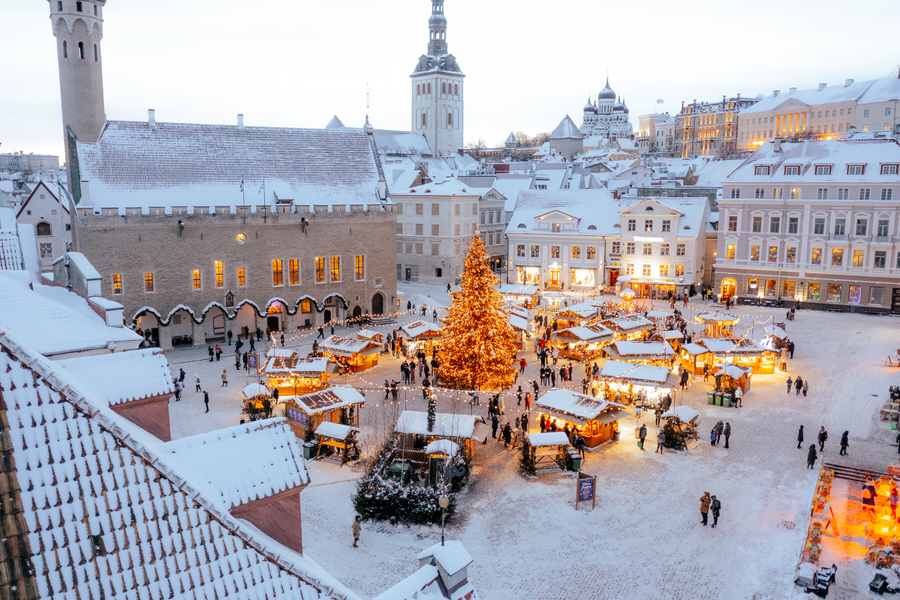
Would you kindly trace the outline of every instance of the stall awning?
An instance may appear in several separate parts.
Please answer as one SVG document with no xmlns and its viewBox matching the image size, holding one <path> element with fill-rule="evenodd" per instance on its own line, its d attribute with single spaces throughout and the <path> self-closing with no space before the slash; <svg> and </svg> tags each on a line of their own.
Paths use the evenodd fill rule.
<svg viewBox="0 0 900 600">
<path fill-rule="evenodd" d="M 480 422 L 476 422 L 473 433 L 471 438 L 477 441 L 486 442 L 488 436 L 490 432 L 490 427 L 484 423 Z"/>
<path fill-rule="evenodd" d="M 326 437 L 338 440 L 345 440 L 350 436 L 353 431 L 358 431 L 358 429 L 353 427 L 337 423 L 327 421 L 323 421 L 317 428 L 314 433 L 319 436 Z"/>
<path fill-rule="evenodd" d="M 447 456 L 452 457 L 459 453 L 459 445 L 447 439 L 438 439 L 428 444 L 425 450 L 426 455 L 439 454 L 443 454 Z"/>
<path fill-rule="evenodd" d="M 619 410 L 615 410 L 610 412 L 604 413 L 598 416 L 596 420 L 604 424 L 608 424 L 626 417 L 630 415 L 629 411 Z"/>
<path fill-rule="evenodd" d="M 539 405 L 537 410 L 557 419 L 578 425 L 585 425 L 589 420 L 544 406 Z"/>
<path fill-rule="evenodd" d="M 533 433 L 528 435 L 529 442 L 533 447 L 550 446 L 565 446 L 570 444 L 570 441 L 564 432 L 556 431 L 558 432 Z"/>
</svg>

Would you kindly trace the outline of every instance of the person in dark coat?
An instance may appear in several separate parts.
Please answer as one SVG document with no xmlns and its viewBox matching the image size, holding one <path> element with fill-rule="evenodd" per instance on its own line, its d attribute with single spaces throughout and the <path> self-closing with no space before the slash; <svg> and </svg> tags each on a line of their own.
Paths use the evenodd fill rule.
<svg viewBox="0 0 900 600">
<path fill-rule="evenodd" d="M 713 517 L 713 523 L 711 527 L 714 528 L 717 526 L 717 522 L 720 515 L 721 504 L 714 494 L 711 497 L 710 509 L 712 513 Z"/>
<path fill-rule="evenodd" d="M 204 402 L 206 407 L 206 411 L 204 412 L 208 413 L 209 411 L 209 399 L 208 392 L 205 391 L 203 392 L 204 396 Z"/>
<path fill-rule="evenodd" d="M 803 446 L 802 445 L 804 438 L 804 426 L 800 425 L 797 438 L 798 442 L 798 444 L 797 448 L 799 449 Z"/>
<path fill-rule="evenodd" d="M 184 370 L 185 369 L 181 368 L 179 374 L 179 381 L 183 383 L 186 375 Z"/>
<path fill-rule="evenodd" d="M 512 429 L 508 421 L 503 429 L 502 434 L 504 444 L 507 448 L 511 445 L 512 439 Z"/>
<path fill-rule="evenodd" d="M 644 446 L 647 435 L 647 429 L 645 424 L 642 424 L 639 431 L 640 447 L 643 451 L 645 449 Z"/>
<path fill-rule="evenodd" d="M 728 449 L 729 447 L 729 439 L 731 434 L 731 430 L 730 423 L 725 423 L 724 429 L 723 431 L 723 435 L 725 439 L 725 448 Z"/>
<path fill-rule="evenodd" d="M 544 415 L 542 414 L 540 418 L 540 432 L 542 433 L 546 432 L 546 420 Z"/>
<path fill-rule="evenodd" d="M 844 431 L 842 435 L 840 442 L 841 449 L 839 454 L 846 456 L 847 454 L 847 448 L 849 445 L 848 437 L 850 432 Z"/>
<path fill-rule="evenodd" d="M 799 396 L 803 385 L 803 381 L 801 376 L 798 376 L 795 381 L 795 395 Z"/>
<path fill-rule="evenodd" d="M 817 454 L 815 444 L 810 444 L 809 449 L 807 461 L 808 469 L 813 469 L 817 458 Z"/>
<path fill-rule="evenodd" d="M 528 416 L 527 412 L 526 412 L 522 414 L 520 421 L 522 430 L 526 433 L 528 432 Z"/>
<path fill-rule="evenodd" d="M 787 383 L 787 391 L 788 395 L 790 393 L 792 389 L 793 383 L 792 379 L 789 377 L 786 383 Z"/>
<path fill-rule="evenodd" d="M 823 426 L 822 426 L 818 435 L 817 439 L 820 446 L 820 452 L 824 452 L 824 445 L 827 440 L 828 436 L 827 432 Z"/>
<path fill-rule="evenodd" d="M 208 348 L 209 362 L 213 362 L 215 354 L 213 349 L 212 346 L 208 346 Z"/>
<path fill-rule="evenodd" d="M 497 432 L 499 425 L 499 419 L 496 414 L 491 414 L 492 437 L 493 439 L 497 439 Z"/>
<path fill-rule="evenodd" d="M 280 393 L 277 387 L 274 387 L 272 392 L 272 396 L 275 403 L 277 403 L 279 398 Z"/>
<path fill-rule="evenodd" d="M 660 454 L 664 453 L 665 435 L 663 428 L 658 430 L 657 437 L 657 448 L 655 452 Z"/>
</svg>

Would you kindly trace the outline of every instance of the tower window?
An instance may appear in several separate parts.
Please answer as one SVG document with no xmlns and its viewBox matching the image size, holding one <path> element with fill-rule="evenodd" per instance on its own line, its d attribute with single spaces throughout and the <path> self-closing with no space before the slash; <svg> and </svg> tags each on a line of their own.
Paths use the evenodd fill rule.
<svg viewBox="0 0 900 600">
<path fill-rule="evenodd" d="M 98 6 L 94 5 L 93 9 L 94 13 L 94 16 L 98 16 Z"/>
<path fill-rule="evenodd" d="M 459 94 L 458 89 L 458 84 L 454 84 L 454 95 L 458 95 Z"/>
<path fill-rule="evenodd" d="M 423 113 L 422 116 L 422 125 L 423 127 L 427 126 L 427 113 Z"/>
<path fill-rule="evenodd" d="M 79 12 L 83 12 L 83 3 L 80 1 L 76 1 L 76 11 Z"/>
<path fill-rule="evenodd" d="M 80 60 L 85 58 L 84 53 L 84 46 L 83 42 L 79 42 L 78 45 L 78 50 Z"/>
<path fill-rule="evenodd" d="M 68 56 L 67 45 L 67 41 L 65 40 L 63 40 L 63 47 L 62 45 L 63 53 L 63 58 L 67 58 Z"/>
<path fill-rule="evenodd" d="M 431 94 L 431 85 L 430 81 L 427 85 L 427 93 L 430 94 Z"/>
<path fill-rule="evenodd" d="M 93 46 L 94 56 L 95 63 L 99 61 L 98 47 L 95 43 Z"/>
<path fill-rule="evenodd" d="M 447 118 L 447 123 L 448 127 L 451 126 L 452 126 L 452 114 L 450 113 L 448 113 Z"/>
<path fill-rule="evenodd" d="M 445 94 L 446 92 L 446 83 L 442 83 L 442 94 Z"/>
<path fill-rule="evenodd" d="M 58 0 L 57 4 L 58 10 L 58 11 L 62 11 L 63 9 L 63 4 L 61 0 Z"/>
<path fill-rule="evenodd" d="M 421 85 L 417 85 L 417 95 L 421 95 Z"/>
</svg>

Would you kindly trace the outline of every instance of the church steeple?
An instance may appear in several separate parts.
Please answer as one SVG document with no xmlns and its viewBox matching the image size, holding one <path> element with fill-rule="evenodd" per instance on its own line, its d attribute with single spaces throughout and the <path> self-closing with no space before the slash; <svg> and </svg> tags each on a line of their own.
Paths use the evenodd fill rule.
<svg viewBox="0 0 900 600">
<path fill-rule="evenodd" d="M 443 10 L 443 6 L 444 0 L 432 0 L 432 14 L 429 20 L 430 39 L 428 49 L 428 54 L 432 56 L 440 56 L 448 53 L 448 47 L 446 37 L 447 22 Z"/>
</svg>

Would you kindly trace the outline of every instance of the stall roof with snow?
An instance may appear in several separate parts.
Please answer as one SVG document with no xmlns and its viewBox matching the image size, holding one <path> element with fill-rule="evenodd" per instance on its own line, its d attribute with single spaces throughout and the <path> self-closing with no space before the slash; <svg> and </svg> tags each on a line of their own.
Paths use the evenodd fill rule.
<svg viewBox="0 0 900 600">
<path fill-rule="evenodd" d="M 266 357 L 269 358 L 277 357 L 284 358 L 289 358 L 293 357 L 297 355 L 297 351 L 293 349 L 287 348 L 279 348 L 274 346 L 266 352 Z"/>
<path fill-rule="evenodd" d="M 364 340 L 357 338 L 342 337 L 333 335 L 324 340 L 320 347 L 322 351 L 344 357 L 350 357 L 357 354 L 364 355 L 368 355 L 380 352 L 381 346 L 369 340 Z"/>
<path fill-rule="evenodd" d="M 706 347 L 709 351 L 718 356 L 732 354 L 732 355 L 741 354 L 749 355 L 758 354 L 765 352 L 771 352 L 771 350 L 758 346 L 751 340 L 740 338 L 731 339 L 725 338 L 705 338 L 697 342 Z"/>
<path fill-rule="evenodd" d="M 616 409 L 625 409 L 624 405 L 564 389 L 554 388 L 539 397 L 535 404 L 540 410 L 563 420 L 582 425 L 596 418 L 604 411 L 611 408 Z M 624 411 L 610 411 L 614 412 L 626 412 Z"/>
<path fill-rule="evenodd" d="M 460 449 L 459 445 L 447 439 L 438 439 L 431 442 L 426 446 L 425 451 L 426 455 L 441 454 L 452 457 L 459 453 Z"/>
<path fill-rule="evenodd" d="M 309 415 L 353 405 L 365 403 L 365 397 L 355 389 L 349 386 L 335 386 L 316 392 L 294 397 L 292 398 L 305 413 Z"/>
<path fill-rule="evenodd" d="M 698 322 L 710 325 L 725 325 L 736 324 L 741 319 L 738 316 L 724 313 L 719 313 L 718 311 L 713 313 L 700 313 L 696 315 L 696 320 Z"/>
<path fill-rule="evenodd" d="M 345 440 L 354 432 L 359 431 L 359 429 L 354 427 L 328 421 L 324 421 L 319 424 L 314 433 L 316 435 L 330 438 L 338 440 Z"/>
<path fill-rule="evenodd" d="M 665 418 L 672 417 L 676 417 L 685 423 L 689 423 L 698 416 L 698 412 L 694 409 L 688 406 L 681 405 L 671 408 L 661 415 Z"/>
<path fill-rule="evenodd" d="M 579 319 L 583 320 L 591 318 L 598 314 L 598 309 L 595 305 L 587 303 L 580 303 L 575 305 L 563 308 L 558 310 L 553 314 L 553 318 L 560 319 Z"/>
<path fill-rule="evenodd" d="M 561 431 L 554 432 L 534 433 L 528 433 L 528 440 L 531 446 L 535 447 L 550 446 L 565 446 L 570 444 L 570 441 L 567 435 Z"/>
<path fill-rule="evenodd" d="M 473 415 L 468 415 L 441 413 L 436 413 L 434 425 L 431 431 L 427 430 L 428 416 L 427 412 L 411 411 L 403 411 L 398 419 L 395 429 L 397 433 L 416 435 L 432 436 L 444 438 L 469 439 L 480 439 L 476 433 L 476 422 L 480 422 L 480 418 Z"/>
<path fill-rule="evenodd" d="M 674 387 L 677 382 L 677 376 L 666 367 L 654 365 L 635 364 L 614 360 L 607 360 L 600 372 L 600 376 L 616 379 L 625 382 L 652 387 Z"/>
<path fill-rule="evenodd" d="M 674 359 L 677 355 L 676 351 L 668 342 L 658 341 L 643 342 L 631 341 L 624 341 L 620 340 L 612 343 L 605 347 L 604 350 L 611 358 L 624 361 L 635 360 L 661 360 Z"/>
<path fill-rule="evenodd" d="M 441 338 L 441 326 L 437 324 L 421 320 L 418 320 L 411 323 L 406 324 L 401 327 L 401 331 L 407 339 L 416 340 Z"/>
<path fill-rule="evenodd" d="M 553 334 L 553 338 L 566 341 L 574 342 L 595 343 L 610 340 L 614 338 L 614 332 L 602 325 L 595 324 L 591 325 L 573 327 L 557 331 Z"/>
<path fill-rule="evenodd" d="M 292 375 L 317 377 L 328 371 L 329 360 L 327 357 L 305 358 L 299 358 L 295 356 L 286 358 L 270 358 L 267 363 L 265 369 L 265 373 L 269 375 Z"/>
<path fill-rule="evenodd" d="M 539 286 L 530 285 L 508 284 L 504 284 L 499 287 L 499 292 L 504 295 L 519 296 L 524 296 L 529 297 L 537 294 L 540 290 Z"/>
<path fill-rule="evenodd" d="M 270 394 L 268 388 L 264 385 L 255 383 L 245 386 L 242 390 L 243 395 L 248 399 L 252 398 L 256 396 L 269 396 Z"/>
<path fill-rule="evenodd" d="M 631 333 L 646 330 L 653 329 L 656 325 L 646 318 L 638 316 L 632 316 L 628 317 L 614 317 L 603 320 L 601 324 L 607 327 L 616 333 Z"/>
<path fill-rule="evenodd" d="M 697 356 L 705 354 L 710 353 L 710 350 L 705 346 L 701 345 L 697 343 L 691 343 L 687 344 L 683 344 L 680 350 L 692 356 Z"/>
<path fill-rule="evenodd" d="M 57 362 L 77 383 L 79 387 L 97 401 L 104 401 L 110 405 L 174 393 L 174 383 L 166 357 L 161 350 L 141 349 L 134 351 L 85 356 L 62 360 Z"/>
<path fill-rule="evenodd" d="M 677 330 L 668 330 L 661 332 L 659 332 L 659 336 L 666 340 L 677 340 L 684 339 L 684 334 Z"/>
</svg>

